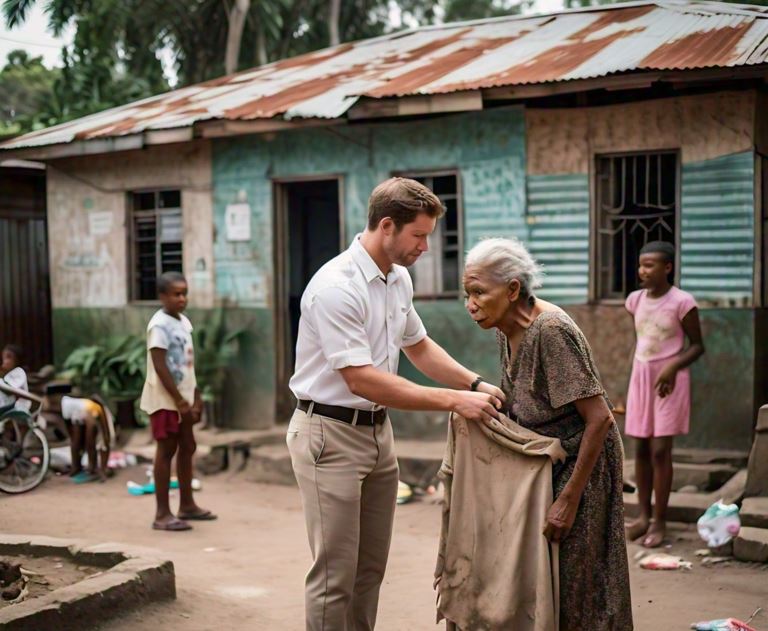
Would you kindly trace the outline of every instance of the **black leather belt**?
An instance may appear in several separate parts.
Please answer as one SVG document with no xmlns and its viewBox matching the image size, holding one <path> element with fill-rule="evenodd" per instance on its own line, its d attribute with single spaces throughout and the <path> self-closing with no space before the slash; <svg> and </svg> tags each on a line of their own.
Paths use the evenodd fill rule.
<svg viewBox="0 0 768 631">
<path fill-rule="evenodd" d="M 371 426 L 384 423 L 387 417 L 387 410 L 384 408 L 374 411 L 369 411 L 361 410 L 339 406 L 327 405 L 313 402 L 309 400 L 299 400 L 297 406 L 301 411 L 308 412 L 312 405 L 312 413 L 327 417 L 353 425 Z"/>
</svg>

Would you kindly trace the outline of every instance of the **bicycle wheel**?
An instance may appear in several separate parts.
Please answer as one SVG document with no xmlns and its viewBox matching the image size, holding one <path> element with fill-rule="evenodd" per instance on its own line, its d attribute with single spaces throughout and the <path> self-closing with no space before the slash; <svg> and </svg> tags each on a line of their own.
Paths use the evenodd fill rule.
<svg viewBox="0 0 768 631">
<path fill-rule="evenodd" d="M 13 419 L 2 419 L 0 423 L 0 491 L 15 494 L 26 492 L 35 488 L 42 482 L 48 470 L 50 456 L 47 438 L 41 429 L 23 424 Z"/>
</svg>

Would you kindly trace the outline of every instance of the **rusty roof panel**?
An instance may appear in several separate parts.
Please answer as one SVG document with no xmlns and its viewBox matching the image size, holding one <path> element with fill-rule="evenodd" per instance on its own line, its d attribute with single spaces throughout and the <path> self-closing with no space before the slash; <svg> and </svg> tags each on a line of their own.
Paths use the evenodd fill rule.
<svg viewBox="0 0 768 631">
<path fill-rule="evenodd" d="M 228 120 L 340 118 L 362 97 L 379 98 L 437 94 L 494 87 L 578 80 L 631 72 L 728 67 L 768 64 L 768 7 L 703 1 L 664 0 L 617 4 L 571 10 L 545 15 L 516 16 L 421 28 L 318 51 L 188 87 L 12 139 L 0 145 L 0 150 L 70 143 L 74 141 L 136 135 L 146 131 L 190 127 L 203 121 Z"/>
</svg>

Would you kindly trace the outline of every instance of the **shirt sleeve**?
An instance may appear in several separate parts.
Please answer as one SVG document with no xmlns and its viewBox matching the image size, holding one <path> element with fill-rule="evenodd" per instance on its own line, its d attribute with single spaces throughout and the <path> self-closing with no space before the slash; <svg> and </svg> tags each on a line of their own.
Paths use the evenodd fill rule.
<svg viewBox="0 0 768 631">
<path fill-rule="evenodd" d="M 148 349 L 157 348 L 164 349 L 168 349 L 169 345 L 169 341 L 167 333 L 161 325 L 156 325 L 148 330 L 147 347 Z"/>
<path fill-rule="evenodd" d="M 5 375 L 4 380 L 8 385 L 21 390 L 28 390 L 27 379 L 26 374 L 22 368 L 16 367 Z"/>
<path fill-rule="evenodd" d="M 406 347 L 413 346 L 428 336 L 424 325 L 413 304 L 412 303 L 406 317 L 406 324 L 403 336 L 402 347 Z"/>
<path fill-rule="evenodd" d="M 692 295 L 686 292 L 681 292 L 681 297 L 678 303 L 678 318 L 681 322 L 687 314 L 693 309 L 698 307 L 697 303 Z"/>
<path fill-rule="evenodd" d="M 630 293 L 625 302 L 625 308 L 631 315 L 635 315 L 637 308 L 640 296 L 640 292 L 636 291 Z"/>
<path fill-rule="evenodd" d="M 338 370 L 351 366 L 373 365 L 371 348 L 365 326 L 365 311 L 363 305 L 351 293 L 340 287 L 331 287 L 323 290 L 313 297 L 310 308 L 323 354 L 333 370 Z"/>
<path fill-rule="evenodd" d="M 553 319 L 542 326 L 539 351 L 540 375 L 544 381 L 543 385 L 551 406 L 556 409 L 578 400 L 604 394 L 604 390 L 592 366 L 587 343 L 582 334 L 574 325 Z"/>
</svg>

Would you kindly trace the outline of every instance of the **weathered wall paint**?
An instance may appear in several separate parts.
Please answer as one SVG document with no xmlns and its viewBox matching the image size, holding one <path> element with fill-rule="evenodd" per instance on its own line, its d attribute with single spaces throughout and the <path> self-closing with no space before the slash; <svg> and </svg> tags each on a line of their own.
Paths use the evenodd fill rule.
<svg viewBox="0 0 768 631">
<path fill-rule="evenodd" d="M 465 220 L 465 243 L 469 246 L 485 235 L 525 236 L 524 120 L 521 108 L 510 108 L 423 121 L 345 127 L 341 130 L 327 128 L 286 132 L 273 135 L 220 140 L 214 144 L 213 176 L 215 185 L 216 259 L 216 285 L 218 297 L 242 306 L 266 306 L 272 304 L 272 179 L 322 175 L 343 177 L 345 222 L 347 241 L 365 226 L 368 196 L 376 184 L 396 173 L 458 168 L 462 180 Z M 231 244 L 226 241 L 223 224 L 226 205 L 245 198 L 251 204 L 253 240 L 247 244 Z"/>
<path fill-rule="evenodd" d="M 190 284 L 191 304 L 209 308 L 213 303 L 213 268 L 210 146 L 206 141 L 186 144 L 120 153 L 58 160 L 50 164 L 48 170 L 48 214 L 50 246 L 52 304 L 54 308 L 99 307 L 120 307 L 128 304 L 128 282 L 127 195 L 130 191 L 155 188 L 182 188 L 184 244 L 184 268 Z"/>
<path fill-rule="evenodd" d="M 755 134 L 756 95 L 754 91 L 740 91 L 653 100 L 617 105 L 575 109 L 526 110 L 527 168 L 528 175 L 558 175 L 590 172 L 594 154 L 669 149 L 680 149 L 683 163 L 698 162 L 736 153 L 752 150 Z"/>
<path fill-rule="evenodd" d="M 680 287 L 694 294 L 701 305 L 748 306 L 752 305 L 755 250 L 754 199 L 754 153 L 749 151 L 703 161 L 684 164 L 682 170 L 682 202 L 680 243 L 681 273 Z"/>
</svg>

